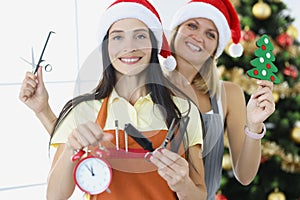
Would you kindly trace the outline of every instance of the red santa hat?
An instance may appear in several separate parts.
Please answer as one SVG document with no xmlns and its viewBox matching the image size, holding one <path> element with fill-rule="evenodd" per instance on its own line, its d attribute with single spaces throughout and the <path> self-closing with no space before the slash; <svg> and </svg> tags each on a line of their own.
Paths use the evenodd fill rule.
<svg viewBox="0 0 300 200">
<path fill-rule="evenodd" d="M 171 71 L 175 69 L 176 65 L 176 60 L 171 54 L 170 48 L 162 27 L 161 19 L 156 9 L 151 3 L 146 0 L 117 0 L 111 4 L 106 10 L 103 14 L 100 20 L 100 45 L 112 24 L 117 21 L 122 19 L 129 18 L 134 18 L 139 20 L 146 24 L 151 31 L 153 32 L 155 37 L 157 41 L 157 48 L 160 55 L 165 59 L 163 65 L 166 69 Z"/>
<path fill-rule="evenodd" d="M 231 0 L 191 0 L 177 11 L 173 18 L 171 25 L 172 30 L 182 23 L 192 18 L 204 18 L 209 19 L 213 21 L 218 31 L 219 35 L 218 47 L 216 53 L 216 57 L 220 56 L 225 48 L 231 37 L 233 44 L 229 48 L 230 55 L 233 57 L 237 57 L 241 56 L 243 52 L 243 46 L 239 43 L 241 36 L 240 24 L 237 13 L 230 1 Z"/>
</svg>

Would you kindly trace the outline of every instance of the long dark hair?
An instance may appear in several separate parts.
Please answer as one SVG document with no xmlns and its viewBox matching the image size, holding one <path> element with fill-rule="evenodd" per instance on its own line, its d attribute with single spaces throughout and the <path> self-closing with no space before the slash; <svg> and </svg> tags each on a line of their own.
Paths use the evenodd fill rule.
<svg viewBox="0 0 300 200">
<path fill-rule="evenodd" d="M 178 108 L 175 104 L 172 99 L 173 94 L 171 89 L 176 91 L 183 95 L 188 99 L 186 95 L 183 93 L 166 78 L 163 74 L 161 67 L 159 63 L 158 54 L 157 45 L 157 41 L 152 31 L 149 29 L 152 48 L 150 63 L 146 69 L 146 83 L 145 85 L 147 93 L 150 93 L 151 98 L 154 103 L 160 105 L 161 112 L 165 114 L 165 121 L 168 127 L 169 127 L 174 117 L 177 122 L 182 116 L 182 114 Z M 106 34 L 102 44 L 102 51 L 103 73 L 103 78 L 99 82 L 96 88 L 89 93 L 76 97 L 68 101 L 63 108 L 58 117 L 54 125 L 51 135 L 50 142 L 58 127 L 65 118 L 70 112 L 74 108 L 80 103 L 85 101 L 96 100 L 101 100 L 110 95 L 112 91 L 116 84 L 116 77 L 115 70 L 110 61 L 108 53 L 108 34 Z M 189 108 L 185 114 L 188 115 L 191 106 L 189 100 L 188 100 Z"/>
</svg>

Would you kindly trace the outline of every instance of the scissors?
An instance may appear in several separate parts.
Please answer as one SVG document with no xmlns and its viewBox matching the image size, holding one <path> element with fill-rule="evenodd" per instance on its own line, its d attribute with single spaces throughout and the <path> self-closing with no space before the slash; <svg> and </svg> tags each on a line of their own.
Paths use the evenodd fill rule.
<svg viewBox="0 0 300 200">
<path fill-rule="evenodd" d="M 50 31 L 49 33 L 46 41 L 41 54 L 39 60 L 37 64 L 35 64 L 34 55 L 34 51 L 32 47 L 31 51 L 32 61 L 31 63 L 23 58 L 21 57 L 22 60 L 31 65 L 32 65 L 32 71 L 35 75 L 37 72 L 38 68 L 39 68 L 41 63 L 45 61 L 44 59 L 43 61 L 43 55 L 47 45 L 49 39 L 51 34 L 56 32 Z M 49 72 L 52 71 L 52 66 L 50 64 L 46 64 L 45 67 L 45 71 Z"/>
<path fill-rule="evenodd" d="M 159 151 L 167 147 L 168 143 L 173 139 L 173 143 L 171 143 L 171 151 L 174 152 L 178 152 L 180 146 L 183 139 L 184 134 L 186 131 L 187 126 L 189 122 L 189 117 L 187 116 L 182 118 L 181 118 L 178 123 L 175 124 L 175 119 L 173 119 L 168 131 L 167 135 L 161 146 L 156 149 Z M 150 159 L 153 153 L 153 151 L 152 151 L 145 153 L 144 159 L 149 162 L 150 162 Z M 176 130 L 178 130 L 179 127 L 179 134 L 177 134 L 174 138 L 174 134 Z M 181 125 L 178 127 L 179 123 Z"/>
</svg>

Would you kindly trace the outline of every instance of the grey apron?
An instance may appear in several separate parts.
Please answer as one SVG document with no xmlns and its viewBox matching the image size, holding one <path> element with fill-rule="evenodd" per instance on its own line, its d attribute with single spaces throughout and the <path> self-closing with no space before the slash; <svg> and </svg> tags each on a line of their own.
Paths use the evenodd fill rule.
<svg viewBox="0 0 300 200">
<path fill-rule="evenodd" d="M 224 124 L 219 111 L 216 97 L 214 96 L 211 100 L 212 109 L 214 114 L 202 114 L 204 123 L 205 129 L 203 136 L 204 136 L 203 150 L 202 154 L 203 158 L 205 174 L 205 181 L 207 189 L 207 200 L 215 200 L 215 196 L 218 189 L 219 189 L 220 183 L 222 176 L 222 161 L 224 149 Z"/>
</svg>

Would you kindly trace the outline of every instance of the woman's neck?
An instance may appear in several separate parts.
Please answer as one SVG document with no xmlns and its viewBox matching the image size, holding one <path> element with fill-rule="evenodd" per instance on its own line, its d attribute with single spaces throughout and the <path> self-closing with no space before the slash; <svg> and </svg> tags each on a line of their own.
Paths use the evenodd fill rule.
<svg viewBox="0 0 300 200">
<path fill-rule="evenodd" d="M 178 58 L 176 59 L 177 63 L 177 67 L 176 69 L 177 73 L 178 73 L 185 78 L 186 81 L 188 81 L 188 83 L 192 83 L 192 82 L 199 71 L 200 67 L 199 66 L 195 66 L 192 64 L 183 59 Z"/>
<path fill-rule="evenodd" d="M 116 91 L 119 95 L 120 96 L 124 98 L 133 105 L 134 105 L 139 98 L 146 95 L 147 93 L 145 86 L 146 78 L 145 74 L 146 73 L 142 72 L 141 73 L 137 75 L 129 76 L 122 74 L 118 74 L 117 72 L 117 83 L 115 87 Z"/>
</svg>

